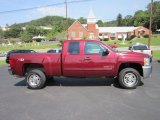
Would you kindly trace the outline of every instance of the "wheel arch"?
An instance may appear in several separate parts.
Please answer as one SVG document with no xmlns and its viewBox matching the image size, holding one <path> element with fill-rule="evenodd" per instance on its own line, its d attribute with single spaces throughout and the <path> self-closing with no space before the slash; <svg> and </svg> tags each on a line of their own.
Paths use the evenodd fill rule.
<svg viewBox="0 0 160 120">
<path fill-rule="evenodd" d="M 143 76 L 143 70 L 141 64 L 137 63 L 121 63 L 119 66 L 118 73 L 120 73 L 120 71 L 126 68 L 132 68 L 138 71 L 141 76 Z"/>
<path fill-rule="evenodd" d="M 24 75 L 30 71 L 34 69 L 38 69 L 45 73 L 44 66 L 42 64 L 36 63 L 27 63 L 23 65 L 23 69 L 24 73 L 23 71 Z"/>
</svg>

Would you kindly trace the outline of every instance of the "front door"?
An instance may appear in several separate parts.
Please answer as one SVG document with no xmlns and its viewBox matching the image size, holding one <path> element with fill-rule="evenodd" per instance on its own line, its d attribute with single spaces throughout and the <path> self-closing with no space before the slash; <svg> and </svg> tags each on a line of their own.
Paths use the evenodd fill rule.
<svg viewBox="0 0 160 120">
<path fill-rule="evenodd" d="M 86 40 L 84 48 L 83 63 L 83 68 L 82 68 L 84 72 L 85 76 L 109 76 L 111 75 L 112 77 L 114 66 L 115 68 L 115 63 L 114 54 L 109 53 L 108 55 L 104 56 L 102 56 L 102 52 L 106 50 L 108 48 L 106 48 L 98 43 L 99 42 L 89 42 L 91 41 L 87 42 Z"/>
</svg>

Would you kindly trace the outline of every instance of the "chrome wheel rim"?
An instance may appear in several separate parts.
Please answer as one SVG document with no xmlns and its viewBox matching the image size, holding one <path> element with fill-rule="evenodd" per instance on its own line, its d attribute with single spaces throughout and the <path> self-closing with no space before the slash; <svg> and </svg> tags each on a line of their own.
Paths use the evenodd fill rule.
<svg viewBox="0 0 160 120">
<path fill-rule="evenodd" d="M 39 85 L 40 83 L 40 77 L 39 76 L 35 74 L 31 74 L 28 78 L 28 82 L 30 86 L 35 87 Z"/>
<path fill-rule="evenodd" d="M 125 85 L 129 87 L 132 87 L 137 84 L 137 78 L 135 74 L 131 73 L 127 73 L 126 75 L 125 73 L 124 79 L 125 80 L 123 80 Z"/>
</svg>

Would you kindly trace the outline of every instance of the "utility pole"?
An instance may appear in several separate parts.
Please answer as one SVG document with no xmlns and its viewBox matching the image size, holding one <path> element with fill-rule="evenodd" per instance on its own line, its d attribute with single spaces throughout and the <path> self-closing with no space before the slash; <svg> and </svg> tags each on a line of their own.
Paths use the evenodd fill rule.
<svg viewBox="0 0 160 120">
<path fill-rule="evenodd" d="M 151 0 L 150 11 L 150 20 L 149 33 L 148 46 L 150 48 L 151 37 L 152 33 L 152 20 L 153 8 L 153 0 Z"/>
<path fill-rule="evenodd" d="M 68 41 L 68 11 L 67 4 L 67 0 L 65 0 L 66 13 L 66 33 L 67 35 L 66 36 Z"/>
</svg>

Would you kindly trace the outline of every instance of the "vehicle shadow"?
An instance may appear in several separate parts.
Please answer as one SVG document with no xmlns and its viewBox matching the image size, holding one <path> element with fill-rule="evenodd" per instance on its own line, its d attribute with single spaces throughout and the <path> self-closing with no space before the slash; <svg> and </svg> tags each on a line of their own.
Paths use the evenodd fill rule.
<svg viewBox="0 0 160 120">
<path fill-rule="evenodd" d="M 117 79 L 109 78 L 72 78 L 60 77 L 56 77 L 56 78 L 49 80 L 46 81 L 45 87 L 50 86 L 66 86 L 73 87 L 80 86 L 84 87 L 91 86 L 114 86 L 116 88 L 123 89 L 119 84 Z M 18 82 L 15 84 L 13 85 L 18 86 L 26 86 L 26 80 L 25 79 Z M 143 86 L 145 84 L 141 81 L 139 86 Z"/>
<path fill-rule="evenodd" d="M 26 80 L 24 79 L 14 84 L 14 86 L 26 86 Z"/>
<path fill-rule="evenodd" d="M 57 77 L 51 80 L 47 80 L 45 86 L 45 87 L 48 86 L 71 86 L 69 87 L 80 86 L 84 87 L 91 86 L 113 86 L 117 88 L 121 88 L 119 84 L 118 85 L 118 81 L 112 78 L 71 78 L 61 77 Z M 14 84 L 14 86 L 26 86 L 26 80 L 24 79 Z"/>
</svg>

